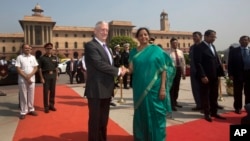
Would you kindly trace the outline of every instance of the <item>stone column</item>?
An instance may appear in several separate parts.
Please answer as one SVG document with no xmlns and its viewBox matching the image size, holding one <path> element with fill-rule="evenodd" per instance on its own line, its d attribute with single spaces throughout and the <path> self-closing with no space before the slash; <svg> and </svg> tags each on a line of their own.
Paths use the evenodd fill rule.
<svg viewBox="0 0 250 141">
<path fill-rule="evenodd" d="M 35 45 L 36 44 L 35 41 L 36 36 L 35 35 L 35 26 L 33 24 L 32 29 L 32 34 L 33 38 L 32 36 L 33 41 L 32 39 L 32 44 Z"/>
<path fill-rule="evenodd" d="M 27 25 L 28 29 L 27 27 L 27 35 L 28 33 L 27 38 L 27 43 L 30 44 L 30 37 L 31 39 L 30 34 L 30 25 Z"/>
<path fill-rule="evenodd" d="M 44 38 L 45 40 L 44 33 L 44 26 L 42 24 L 41 28 L 42 32 L 41 31 L 42 35 L 41 40 L 41 44 L 43 45 L 45 41 Z"/>
</svg>

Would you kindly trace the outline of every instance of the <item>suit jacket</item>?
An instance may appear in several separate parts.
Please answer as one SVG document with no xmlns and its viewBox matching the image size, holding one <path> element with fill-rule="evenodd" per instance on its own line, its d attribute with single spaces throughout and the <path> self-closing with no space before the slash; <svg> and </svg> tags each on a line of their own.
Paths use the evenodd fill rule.
<svg viewBox="0 0 250 141">
<path fill-rule="evenodd" d="M 114 51 L 114 64 L 116 67 L 120 67 L 121 63 L 121 56 L 120 52 L 118 52 Z"/>
<path fill-rule="evenodd" d="M 129 66 L 129 53 L 125 51 L 123 51 L 121 55 L 121 65 L 124 65 L 127 69 Z"/>
<path fill-rule="evenodd" d="M 118 75 L 118 68 L 114 67 L 112 62 L 112 64 L 111 64 L 108 56 L 105 50 L 95 38 L 93 40 L 85 44 L 85 61 L 87 69 L 87 74 L 88 78 L 87 79 L 85 91 L 85 95 L 89 98 L 97 98 L 101 99 L 106 98 L 110 98 L 113 93 L 114 89 L 114 82 L 115 78 L 114 77 Z"/>
<path fill-rule="evenodd" d="M 71 61 L 68 61 L 66 67 L 66 72 L 70 72 L 70 69 Z M 73 63 L 73 71 L 77 71 L 77 62 L 79 62 L 74 60 Z"/>
<path fill-rule="evenodd" d="M 209 78 L 207 79 L 216 79 L 221 76 L 224 76 L 224 72 L 222 66 L 222 65 L 216 52 L 214 45 L 213 48 L 215 52 L 215 56 L 208 45 L 204 42 L 201 43 L 197 46 L 199 47 L 194 48 L 194 62 L 197 70 L 197 74 L 199 78 L 205 77 L 205 76 Z"/>
<path fill-rule="evenodd" d="M 243 80 L 244 63 L 241 50 L 241 47 L 235 47 L 237 48 L 232 48 L 229 53 L 228 60 L 228 74 L 229 76 L 233 76 L 236 79 Z"/>
</svg>

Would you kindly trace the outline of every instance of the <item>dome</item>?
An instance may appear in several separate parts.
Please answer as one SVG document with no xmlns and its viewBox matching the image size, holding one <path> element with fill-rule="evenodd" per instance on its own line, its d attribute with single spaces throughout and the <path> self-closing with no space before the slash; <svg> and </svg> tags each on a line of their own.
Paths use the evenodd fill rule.
<svg viewBox="0 0 250 141">
<path fill-rule="evenodd" d="M 43 11 L 40 5 L 38 3 L 33 10 L 32 8 L 33 13 L 34 12 L 43 12 Z"/>
<path fill-rule="evenodd" d="M 164 16 L 162 15 L 167 16 L 167 14 L 164 10 L 161 12 L 161 16 Z"/>
</svg>

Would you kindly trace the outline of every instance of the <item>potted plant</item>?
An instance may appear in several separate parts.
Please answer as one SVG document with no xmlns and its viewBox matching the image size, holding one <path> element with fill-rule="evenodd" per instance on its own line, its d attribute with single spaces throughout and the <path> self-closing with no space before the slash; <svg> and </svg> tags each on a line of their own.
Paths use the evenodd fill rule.
<svg viewBox="0 0 250 141">
<path fill-rule="evenodd" d="M 229 77 L 225 77 L 226 90 L 227 94 L 232 96 L 233 94 L 233 82 Z"/>
</svg>

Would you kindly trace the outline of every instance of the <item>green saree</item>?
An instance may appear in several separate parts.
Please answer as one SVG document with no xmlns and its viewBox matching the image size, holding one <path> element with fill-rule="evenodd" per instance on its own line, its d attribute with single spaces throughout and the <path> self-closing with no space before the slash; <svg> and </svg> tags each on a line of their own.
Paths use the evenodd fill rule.
<svg viewBox="0 0 250 141">
<path fill-rule="evenodd" d="M 133 64 L 133 75 L 132 79 L 133 85 L 133 92 L 134 110 L 133 127 L 134 141 L 165 141 L 166 137 L 166 114 L 172 112 L 171 109 L 170 97 L 169 93 L 175 73 L 175 68 L 171 59 L 167 53 L 159 47 L 155 45 L 150 45 L 145 48 L 138 53 L 136 47 L 130 51 L 129 61 Z M 167 72 L 166 85 L 166 97 L 163 101 L 159 99 L 159 93 L 161 82 L 161 74 L 162 70 Z"/>
</svg>

